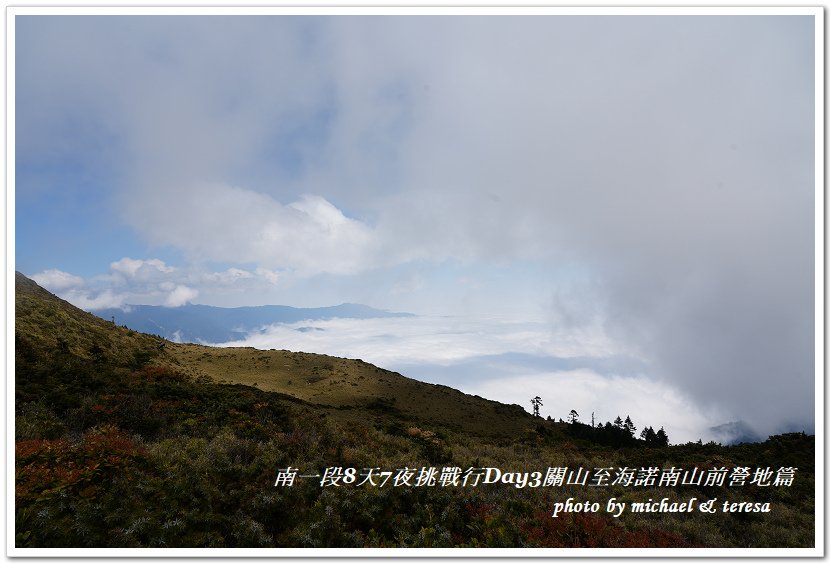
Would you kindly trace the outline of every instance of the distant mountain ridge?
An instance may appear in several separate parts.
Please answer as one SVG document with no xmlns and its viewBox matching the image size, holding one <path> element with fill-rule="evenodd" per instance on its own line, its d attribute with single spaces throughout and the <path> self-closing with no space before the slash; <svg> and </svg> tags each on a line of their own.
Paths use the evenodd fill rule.
<svg viewBox="0 0 830 563">
<path fill-rule="evenodd" d="M 272 324 L 293 323 L 305 320 L 321 320 L 337 318 L 367 319 L 371 318 L 412 317 L 410 313 L 390 312 L 359 304 L 346 303 L 335 306 L 312 308 L 301 308 L 279 305 L 254 306 L 229 308 L 190 304 L 175 308 L 151 305 L 128 305 L 125 309 L 111 308 L 96 310 L 91 312 L 106 320 L 115 320 L 116 325 L 124 325 L 136 331 L 158 335 L 173 341 L 196 343 L 223 343 L 242 339 L 250 332 Z"/>
<path fill-rule="evenodd" d="M 722 444 L 726 445 L 761 442 L 765 439 L 757 433 L 744 421 L 738 420 L 711 427 L 709 430 L 713 432 L 717 441 Z"/>
</svg>

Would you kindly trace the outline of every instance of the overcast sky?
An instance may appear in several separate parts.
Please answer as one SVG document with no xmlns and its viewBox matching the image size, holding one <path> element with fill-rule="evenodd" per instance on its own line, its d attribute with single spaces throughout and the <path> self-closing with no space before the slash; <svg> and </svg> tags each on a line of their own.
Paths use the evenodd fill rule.
<svg viewBox="0 0 830 563">
<path fill-rule="evenodd" d="M 612 385 L 598 401 L 648 380 L 651 402 L 683 406 L 698 428 L 743 418 L 761 433 L 814 426 L 814 22 L 808 16 L 447 17 L 16 17 L 16 268 L 86 309 L 127 303 L 321 306 L 350 301 L 437 318 L 492 319 L 485 329 L 464 328 L 467 344 L 531 321 L 549 347 L 526 352 L 515 337 L 500 353 L 529 353 L 542 357 L 628 358 L 563 369 L 515 364 L 490 382 L 533 376 L 558 395 L 564 372 L 589 370 L 584 380 Z M 386 342 L 402 349 L 418 339 L 412 334 Z M 438 339 L 434 349 L 464 345 Z M 456 369 L 445 383 L 466 380 Z M 427 322 L 426 334 L 442 333 Z"/>
</svg>

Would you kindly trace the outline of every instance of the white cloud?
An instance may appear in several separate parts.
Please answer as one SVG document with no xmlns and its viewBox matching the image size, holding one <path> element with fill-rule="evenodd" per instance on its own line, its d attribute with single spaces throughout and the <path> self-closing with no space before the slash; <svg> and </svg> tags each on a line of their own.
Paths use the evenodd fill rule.
<svg viewBox="0 0 830 563">
<path fill-rule="evenodd" d="M 59 294 L 59 296 L 79 308 L 89 311 L 108 308 L 119 308 L 125 305 L 125 301 L 126 295 L 117 293 L 110 290 L 106 290 L 98 292 L 74 289 Z"/>
<path fill-rule="evenodd" d="M 178 187 L 175 191 L 169 189 L 167 197 L 158 199 L 142 197 L 131 201 L 126 211 L 132 225 L 154 243 L 177 246 L 194 259 L 239 263 L 254 263 L 262 268 L 293 271 L 298 275 L 307 276 L 322 273 L 350 274 L 374 266 L 377 242 L 372 229 L 363 222 L 347 217 L 330 202 L 319 196 L 307 195 L 285 206 L 270 195 L 243 188 L 214 183 Z M 179 209 L 189 209 L 184 216 Z"/>
<path fill-rule="evenodd" d="M 260 267 L 257 267 L 255 271 L 256 275 L 260 276 L 269 282 L 270 284 L 275 285 L 280 281 L 280 273 Z"/>
<path fill-rule="evenodd" d="M 207 278 L 220 284 L 225 285 L 231 285 L 240 280 L 250 279 L 254 276 L 251 272 L 237 268 L 230 268 L 227 270 L 222 272 L 208 273 Z"/>
<path fill-rule="evenodd" d="M 587 356 L 606 357 L 625 353 L 624 349 L 609 340 L 600 333 L 579 333 L 566 340 L 555 337 L 546 324 L 508 322 L 497 319 L 450 317 L 426 317 L 421 316 L 367 319 L 335 319 L 273 325 L 260 332 L 250 334 L 246 340 L 223 344 L 231 346 L 252 346 L 265 349 L 274 347 L 275 342 L 285 348 L 352 358 L 360 358 L 380 366 L 413 363 L 451 364 L 486 355 L 501 354 L 510 352 L 564 358 Z M 320 330 L 297 331 L 304 326 Z"/>
<path fill-rule="evenodd" d="M 177 285 L 170 293 L 165 300 L 164 305 L 170 307 L 179 307 L 196 298 L 199 292 L 192 288 L 182 285 Z"/>
<path fill-rule="evenodd" d="M 83 278 L 79 277 L 57 269 L 49 269 L 37 274 L 32 275 L 31 278 L 41 286 L 54 292 L 59 292 L 80 286 L 84 284 Z"/>
<path fill-rule="evenodd" d="M 168 274 L 173 272 L 174 268 L 168 266 L 162 261 L 158 259 L 142 260 L 125 257 L 120 260 L 110 264 L 110 270 L 114 273 L 119 274 L 126 278 L 134 278 L 141 277 L 146 278 L 162 274 Z"/>
<path fill-rule="evenodd" d="M 78 307 L 88 310 L 116 307 L 122 308 L 130 304 L 159 304 L 176 307 L 194 300 L 203 293 L 210 295 L 218 294 L 232 300 L 235 294 L 240 301 L 260 298 L 270 291 L 279 290 L 282 276 L 276 272 L 260 267 L 251 271 L 234 267 L 214 272 L 192 266 L 184 268 L 171 267 L 159 259 L 137 259 L 125 257 L 111 264 L 108 272 L 87 279 L 57 270 L 49 270 L 31 276 L 36 282 Z M 228 306 L 240 304 L 231 302 Z"/>
</svg>

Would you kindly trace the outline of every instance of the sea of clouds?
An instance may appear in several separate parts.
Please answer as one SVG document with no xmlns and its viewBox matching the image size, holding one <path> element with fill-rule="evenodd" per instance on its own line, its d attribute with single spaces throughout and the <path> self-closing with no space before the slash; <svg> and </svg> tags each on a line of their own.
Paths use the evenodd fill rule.
<svg viewBox="0 0 830 563">
<path fill-rule="evenodd" d="M 421 381 L 447 385 L 468 393 L 530 409 L 530 399 L 538 395 L 543 399 L 542 417 L 566 418 L 571 409 L 575 409 L 583 422 L 590 423 L 592 414 L 597 424 L 630 415 L 640 430 L 646 426 L 665 427 L 673 443 L 712 439 L 710 427 L 726 421 L 725 414 L 701 409 L 679 390 L 646 375 L 647 364 L 597 331 L 554 333 L 548 324 L 540 322 L 517 322 L 498 318 L 420 316 L 412 317 L 367 319 L 334 319 L 270 325 L 248 335 L 245 340 L 223 343 L 222 346 L 251 346 L 261 349 L 288 349 L 359 359 Z"/>
</svg>

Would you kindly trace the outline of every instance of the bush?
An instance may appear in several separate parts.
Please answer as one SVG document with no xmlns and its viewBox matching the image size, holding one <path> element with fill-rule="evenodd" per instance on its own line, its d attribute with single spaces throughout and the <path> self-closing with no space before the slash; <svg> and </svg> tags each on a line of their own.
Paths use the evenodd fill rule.
<svg viewBox="0 0 830 563">
<path fill-rule="evenodd" d="M 66 432 L 66 427 L 50 408 L 40 401 L 36 401 L 22 404 L 16 407 L 15 416 L 15 440 L 53 439 L 61 436 Z"/>
</svg>

